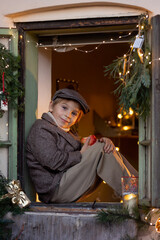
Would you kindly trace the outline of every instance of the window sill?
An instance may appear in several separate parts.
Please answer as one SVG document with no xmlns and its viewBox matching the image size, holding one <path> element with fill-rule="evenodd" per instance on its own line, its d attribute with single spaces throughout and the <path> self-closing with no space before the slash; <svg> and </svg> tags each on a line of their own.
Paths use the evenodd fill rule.
<svg viewBox="0 0 160 240">
<path fill-rule="evenodd" d="M 106 208 L 113 209 L 122 208 L 123 203 L 114 202 L 116 203 L 100 202 L 85 202 L 75 203 L 53 204 L 48 204 L 32 202 L 30 206 L 30 210 L 36 212 L 47 212 L 62 213 L 66 213 L 70 214 L 79 213 L 91 214 L 95 213 L 100 210 Z"/>
</svg>

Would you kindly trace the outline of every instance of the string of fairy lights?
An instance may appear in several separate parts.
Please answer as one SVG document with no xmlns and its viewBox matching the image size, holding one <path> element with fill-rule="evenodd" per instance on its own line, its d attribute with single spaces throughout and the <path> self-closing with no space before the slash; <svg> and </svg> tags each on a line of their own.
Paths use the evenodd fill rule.
<svg viewBox="0 0 160 240">
<path fill-rule="evenodd" d="M 144 218 L 144 221 L 150 225 L 150 226 L 154 226 L 157 233 L 160 233 L 160 209 L 156 208 L 154 208 L 150 210 Z M 157 214 L 158 216 L 159 217 L 155 219 L 157 220 L 152 220 Z"/>
<path fill-rule="evenodd" d="M 94 51 L 98 50 L 101 45 L 106 44 L 113 42 L 117 42 L 120 39 L 126 38 L 132 35 L 132 32 L 128 32 L 130 33 L 124 35 L 120 35 L 116 38 L 110 38 L 108 41 L 104 40 L 95 47 L 92 48 L 94 49 L 88 50 L 84 50 L 78 47 L 74 47 L 75 44 L 69 43 L 65 43 L 61 45 L 63 46 L 54 46 L 51 48 L 55 51 L 59 51 L 57 50 L 61 47 L 73 47 L 73 50 L 78 51 L 84 53 L 92 53 Z M 27 39 L 27 43 L 35 43 L 35 47 L 42 47 L 46 50 L 50 50 L 51 46 L 46 46 L 41 43 L 36 42 L 28 40 Z M 135 31 L 135 30 L 136 29 L 132 30 Z M 87 43 L 86 45 L 88 45 Z"/>
<path fill-rule="evenodd" d="M 113 37 L 106 41 L 107 40 L 104 40 L 96 46 L 89 50 L 85 50 L 80 47 L 74 47 L 74 44 L 70 43 L 65 43 L 60 47 L 73 47 L 73 50 L 78 52 L 85 53 L 91 53 L 98 50 L 103 44 L 107 44 L 119 41 L 119 42 L 123 39 L 128 38 L 130 35 L 130 38 L 137 28 L 138 34 L 139 36 L 140 34 L 140 32 L 143 31 L 144 27 L 143 23 L 141 26 L 141 19 L 139 21 L 139 24 L 137 24 L 136 28 L 124 35 L 120 34 L 118 37 L 114 38 Z M 42 47 L 46 50 L 51 50 L 58 51 L 58 50 L 60 46 L 55 46 L 57 45 L 50 47 L 52 46 L 46 46 L 41 43 L 39 43 L 35 41 L 30 40 L 26 40 L 27 45 L 30 44 L 35 44 L 35 47 Z M 4 36 L 0 37 L 1 38 L 7 38 L 9 42 L 10 42 L 15 39 L 15 34 L 11 33 L 10 37 Z M 158 58 L 150 60 L 149 63 L 150 64 L 152 64 L 153 61 L 160 61 L 160 57 L 158 57 Z M 147 56 L 142 56 L 145 57 L 146 59 L 150 58 L 151 54 L 151 52 L 149 52 Z M 149 19 L 149 15 L 147 14 L 141 18 Z M 21 35 L 19 37 L 22 41 L 23 37 L 22 35 Z M 128 54 L 124 54 L 124 57 L 128 56 L 126 55 Z M 130 46 L 132 49 L 132 42 Z M 140 53 L 140 55 L 143 55 L 143 53 Z M 129 74 L 129 72 L 125 73 L 128 74 Z M 9 29 L 12 30 L 12 28 Z M 134 61 L 134 60 L 135 59 L 131 60 Z M 130 63 L 131 65 L 133 64 L 131 63 Z"/>
</svg>

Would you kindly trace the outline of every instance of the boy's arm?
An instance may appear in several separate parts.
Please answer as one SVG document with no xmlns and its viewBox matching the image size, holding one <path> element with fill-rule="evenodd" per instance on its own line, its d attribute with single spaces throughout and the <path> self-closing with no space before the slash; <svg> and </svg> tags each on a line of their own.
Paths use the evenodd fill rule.
<svg viewBox="0 0 160 240">
<path fill-rule="evenodd" d="M 45 130 L 47 129 L 41 129 L 34 131 L 29 137 L 27 150 L 32 153 L 34 157 L 43 167 L 48 168 L 51 170 L 59 171 L 63 171 L 73 166 L 81 161 L 81 155 L 80 151 L 71 151 L 67 152 L 58 148 L 57 144 L 58 138 L 58 136 L 55 132 L 55 135 L 51 134 L 51 132 Z M 33 142 L 30 145 L 29 142 Z"/>
</svg>

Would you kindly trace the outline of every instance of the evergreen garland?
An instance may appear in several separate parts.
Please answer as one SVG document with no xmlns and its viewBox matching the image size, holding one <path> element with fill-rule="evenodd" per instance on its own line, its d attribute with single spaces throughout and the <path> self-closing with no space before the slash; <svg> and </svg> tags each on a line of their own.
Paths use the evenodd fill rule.
<svg viewBox="0 0 160 240">
<path fill-rule="evenodd" d="M 0 103 L 1 103 L 1 99 L 2 101 L 10 103 L 13 108 L 17 108 L 22 111 L 23 107 L 23 105 L 18 105 L 18 99 L 19 97 L 22 98 L 24 90 L 21 84 L 18 80 L 18 69 L 20 68 L 19 61 L 20 63 L 20 58 L 19 56 L 17 57 L 13 55 L 10 51 L 6 49 L 4 45 L 0 43 L 0 92 L 1 90 L 0 99 Z M 0 106 L 0 117 L 2 117 L 4 113 L 4 112 L 1 108 L 1 104 Z M 4 74 L 4 90 L 3 88 L 3 84 L 2 77 Z"/>
<path fill-rule="evenodd" d="M 96 220 L 101 223 L 108 227 L 112 225 L 113 224 L 119 224 L 127 220 L 131 219 L 135 221 L 137 225 L 138 229 L 144 228 L 142 229 L 146 231 L 149 226 L 154 226 L 154 228 L 156 224 L 152 222 L 152 218 L 153 216 L 157 216 L 157 219 L 160 214 L 160 209 L 156 209 L 148 207 L 144 205 L 134 207 L 132 215 L 130 214 L 129 213 L 128 209 L 127 209 L 123 207 L 119 208 L 119 207 L 112 209 L 102 209 L 98 212 L 96 216 Z M 130 239 L 128 235 L 128 238 L 126 235 L 126 239 Z"/>
<path fill-rule="evenodd" d="M 149 21 L 146 16 L 141 16 L 139 24 L 139 36 L 144 36 L 144 43 L 142 49 L 135 49 L 131 48 L 128 53 L 124 54 L 124 56 L 117 58 L 119 59 L 114 60 L 112 64 L 106 66 L 104 71 L 106 76 L 110 73 L 114 80 L 117 87 L 114 92 L 119 98 L 119 102 L 121 113 L 126 112 L 128 113 L 130 107 L 139 115 L 145 119 L 149 114 L 150 110 L 150 98 L 151 76 L 151 55 L 147 38 L 147 33 L 150 28 Z"/>
<path fill-rule="evenodd" d="M 132 219 L 140 223 L 141 223 L 139 211 L 137 206 L 134 210 L 133 208 L 133 215 L 131 215 L 129 214 L 128 209 L 124 208 L 115 208 L 114 210 L 112 209 L 103 210 L 99 211 L 96 217 L 97 221 L 102 223 L 108 226 L 115 223 L 117 224 L 121 223 L 125 220 L 130 219 Z"/>
<path fill-rule="evenodd" d="M 17 205 L 13 205 L 13 204 L 10 198 L 1 199 L 1 197 L 7 193 L 7 191 L 5 187 L 9 182 L 5 177 L 0 174 L 0 239 L 3 240 L 9 240 L 11 236 L 12 232 L 12 229 L 11 229 L 13 221 L 8 219 L 6 219 L 4 218 L 7 213 L 10 212 L 14 215 L 18 214 L 22 214 L 24 213 L 24 209 L 22 209 Z"/>
</svg>

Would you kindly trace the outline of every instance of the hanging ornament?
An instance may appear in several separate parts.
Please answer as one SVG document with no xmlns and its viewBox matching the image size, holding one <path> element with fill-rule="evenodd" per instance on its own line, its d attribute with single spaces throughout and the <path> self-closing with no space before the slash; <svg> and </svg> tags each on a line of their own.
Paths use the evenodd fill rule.
<svg viewBox="0 0 160 240">
<path fill-rule="evenodd" d="M 137 35 L 133 45 L 133 49 L 137 49 L 142 48 L 142 47 L 144 40 L 144 35 L 141 36 Z"/>
</svg>

